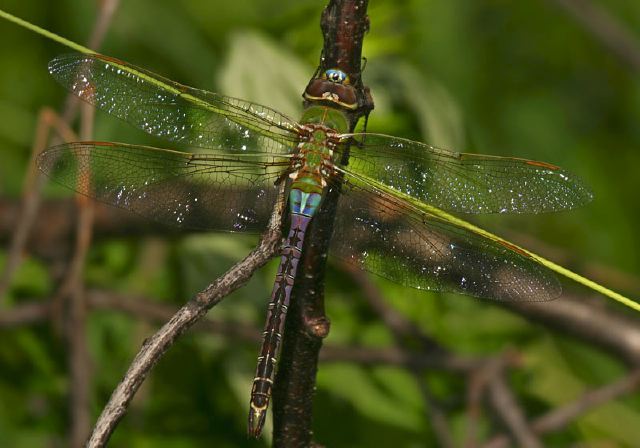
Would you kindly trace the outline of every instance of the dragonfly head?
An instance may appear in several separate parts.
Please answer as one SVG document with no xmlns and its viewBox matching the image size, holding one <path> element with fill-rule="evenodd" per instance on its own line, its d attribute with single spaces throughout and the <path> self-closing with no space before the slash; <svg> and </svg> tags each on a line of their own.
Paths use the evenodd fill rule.
<svg viewBox="0 0 640 448">
<path fill-rule="evenodd" d="M 351 84 L 349 77 L 344 71 L 335 68 L 329 69 L 324 72 L 318 77 L 311 80 L 304 92 L 304 98 L 311 102 L 330 102 L 350 110 L 354 110 L 358 108 L 358 102 L 355 88 Z"/>
</svg>

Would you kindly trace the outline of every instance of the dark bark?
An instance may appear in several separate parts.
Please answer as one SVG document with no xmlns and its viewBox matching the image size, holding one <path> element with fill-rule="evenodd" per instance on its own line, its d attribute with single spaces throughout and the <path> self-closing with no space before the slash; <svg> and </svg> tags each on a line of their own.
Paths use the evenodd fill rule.
<svg viewBox="0 0 640 448">
<path fill-rule="evenodd" d="M 274 390 L 273 410 L 274 420 L 274 447 L 312 446 L 312 409 L 318 361 L 322 340 L 329 333 L 329 321 L 325 315 L 324 302 L 324 278 L 328 247 L 333 231 L 333 224 L 340 188 L 330 188 L 326 194 L 320 209 L 307 232 L 306 243 L 292 296 Z M 324 39 L 323 51 L 317 74 L 331 68 L 338 68 L 348 74 L 355 88 L 359 107 L 348 114 L 351 129 L 355 128 L 358 120 L 372 110 L 373 104 L 367 88 L 362 84 L 361 69 L 361 59 L 363 38 L 369 26 L 367 14 L 367 0 L 332 0 L 322 13 L 321 26 Z"/>
</svg>

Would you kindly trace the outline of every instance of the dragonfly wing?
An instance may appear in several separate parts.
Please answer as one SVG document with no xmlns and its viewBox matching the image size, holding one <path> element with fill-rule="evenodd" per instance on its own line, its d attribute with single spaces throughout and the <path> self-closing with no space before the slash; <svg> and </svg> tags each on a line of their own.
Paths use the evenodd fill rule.
<svg viewBox="0 0 640 448">
<path fill-rule="evenodd" d="M 554 275 L 525 254 L 499 242 L 474 233 L 421 210 L 399 198 L 375 189 L 359 179 L 347 176 L 339 201 L 331 252 L 350 263 L 398 283 L 419 289 L 453 292 L 484 298 L 508 301 L 541 301 L 553 299 L 561 293 L 560 285 Z"/>
<path fill-rule="evenodd" d="M 221 148 L 244 152 L 249 150 L 273 154 L 287 153 L 295 142 L 297 125 L 294 121 L 270 108 L 245 101 L 185 86 L 119 60 L 102 55 L 70 54 L 55 58 L 49 64 L 49 70 L 53 77 L 76 96 L 148 133 L 176 143 L 207 148 Z"/>
<path fill-rule="evenodd" d="M 575 208 L 592 200 L 592 193 L 579 178 L 551 164 L 523 159 L 451 152 L 413 141 L 377 134 L 354 134 L 357 145 L 351 145 L 349 163 L 350 170 L 370 177 L 390 187 L 441 209 L 462 213 L 535 213 L 556 211 Z"/>
<path fill-rule="evenodd" d="M 226 155 L 218 156 L 211 154 L 193 154 L 142 146 L 115 143 L 95 142 L 78 142 L 51 147 L 39 156 L 38 165 L 40 169 L 58 183 L 96 200 L 134 212 L 161 223 L 190 229 L 257 232 L 264 229 L 277 198 L 277 189 L 274 184 L 281 172 L 289 163 L 286 159 L 269 156 Z"/>
</svg>

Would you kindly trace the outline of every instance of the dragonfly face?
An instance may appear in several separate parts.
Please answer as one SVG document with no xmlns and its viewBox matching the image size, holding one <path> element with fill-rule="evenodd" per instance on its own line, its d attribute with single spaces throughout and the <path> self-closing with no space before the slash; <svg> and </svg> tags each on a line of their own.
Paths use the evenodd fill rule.
<svg viewBox="0 0 640 448">
<path fill-rule="evenodd" d="M 310 101 L 328 101 L 350 110 L 355 110 L 358 106 L 356 91 L 354 87 L 350 84 L 350 80 L 347 74 L 341 70 L 337 69 L 328 69 L 321 76 L 312 80 L 308 85 L 304 93 L 304 98 Z"/>
</svg>

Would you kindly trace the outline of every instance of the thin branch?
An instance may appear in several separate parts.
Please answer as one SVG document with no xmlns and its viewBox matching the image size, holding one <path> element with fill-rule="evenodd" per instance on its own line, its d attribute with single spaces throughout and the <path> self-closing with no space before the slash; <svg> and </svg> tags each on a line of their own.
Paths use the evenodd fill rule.
<svg viewBox="0 0 640 448">
<path fill-rule="evenodd" d="M 34 224 L 40 204 L 40 191 L 45 182 L 44 178 L 36 169 L 35 159 L 47 146 L 50 128 L 56 130 L 59 134 L 51 140 L 57 145 L 60 139 L 67 142 L 77 140 L 69 126 L 77 114 L 79 100 L 70 92 L 66 98 L 61 120 L 52 109 L 44 109 L 39 116 L 37 129 L 27 173 L 23 187 L 22 205 L 19 219 L 12 237 L 5 266 L 0 276 L 0 306 L 4 304 L 4 299 L 11 282 L 12 278 L 21 262 L 25 246 Z M 114 14 L 118 7 L 119 0 L 99 0 L 100 5 L 88 44 L 89 48 L 97 49 L 101 46 Z"/>
<path fill-rule="evenodd" d="M 378 349 L 369 347 L 324 345 L 319 358 L 323 362 L 352 362 L 367 366 L 386 365 L 402 368 L 416 368 L 427 370 L 451 371 L 464 374 L 477 368 L 485 363 L 487 358 L 460 356 L 452 354 L 437 354 L 416 353 L 410 354 L 403 350 L 394 347 Z M 175 307 L 157 302 L 144 297 L 121 295 L 109 291 L 89 290 L 88 295 L 88 301 L 92 308 L 121 311 L 143 320 L 155 323 L 163 323 L 169 320 L 178 311 Z M 202 331 L 236 340 L 240 340 L 252 343 L 261 341 L 260 333 L 262 329 L 252 325 L 245 325 L 234 322 L 226 322 L 207 318 L 200 321 L 193 327 L 194 331 Z M 4 317 L 11 322 L 17 320 L 11 317 L 12 313 L 18 313 L 19 308 L 9 311 L 8 315 L 0 317 L 0 328 Z M 25 310 L 16 317 L 30 313 Z M 43 310 L 37 316 L 47 312 Z"/>
<path fill-rule="evenodd" d="M 470 448 L 477 447 L 479 440 L 478 428 L 482 409 L 482 399 L 496 377 L 501 376 L 508 367 L 518 366 L 521 362 L 519 354 L 511 350 L 507 350 L 499 355 L 487 358 L 479 365 L 469 372 L 469 376 L 467 394 L 467 416 L 468 422 L 464 447 Z"/>
<path fill-rule="evenodd" d="M 65 199 L 48 199 L 43 201 L 37 212 L 30 234 L 27 239 L 24 251 L 47 260 L 54 259 L 63 259 L 69 256 L 69 248 L 72 244 L 76 227 L 74 220 L 79 212 L 79 204 L 72 198 Z M 144 219 L 137 215 L 103 203 L 94 203 L 94 236 L 96 240 L 102 240 L 106 238 L 125 237 L 129 238 L 151 236 L 156 235 L 169 238 L 180 234 L 180 230 L 165 226 L 155 222 Z M 21 203 L 14 199 L 0 198 L 0 242 L 6 242 L 13 237 L 21 221 Z M 214 227 L 216 222 L 211 222 Z"/>
<path fill-rule="evenodd" d="M 292 291 L 284 338 L 273 391 L 273 408 L 274 423 L 273 446 L 310 446 L 312 442 L 312 416 L 318 360 L 323 338 L 329 333 L 329 321 L 325 315 L 324 304 L 324 280 L 327 254 L 333 230 L 333 224 L 340 193 L 340 186 L 326 189 L 320 206 L 306 234 L 303 253 L 298 263 L 298 270 Z M 320 72 L 333 68 L 340 68 L 351 78 L 358 107 L 354 110 L 340 109 L 349 122 L 349 130 L 353 130 L 361 117 L 369 113 L 373 106 L 371 98 L 361 80 L 361 57 L 363 40 L 369 25 L 367 13 L 368 0 L 329 0 L 322 14 L 320 23 L 324 41 L 319 67 Z M 315 74 L 310 83 L 317 80 Z"/>
<path fill-rule="evenodd" d="M 614 267 L 607 265 L 592 258 L 586 258 L 580 257 L 566 248 L 555 246 L 547 242 L 541 240 L 529 234 L 517 231 L 505 229 L 501 231 L 508 239 L 539 254 L 548 259 L 552 260 L 556 263 L 563 266 L 569 266 L 573 270 L 580 273 L 584 276 L 599 283 L 606 284 L 616 290 L 624 291 L 633 296 L 640 296 L 640 277 L 632 273 L 623 271 Z"/>
<path fill-rule="evenodd" d="M 419 353 L 410 354 L 403 350 L 394 347 L 378 349 L 369 347 L 324 345 L 320 355 L 321 362 L 336 363 L 352 362 L 365 366 L 377 366 L 384 365 L 402 368 L 416 368 L 427 370 L 449 371 L 463 374 L 478 368 L 486 362 L 487 358 L 462 356 L 452 354 L 438 355 Z M 110 291 L 91 290 L 87 292 L 87 301 L 92 309 L 123 312 L 135 318 L 154 324 L 163 324 L 172 318 L 178 311 L 176 307 L 151 300 L 141 296 L 121 295 Z M 10 329 L 14 327 L 44 323 L 51 318 L 52 314 L 50 302 L 38 302 L 34 300 L 23 305 L 19 305 L 0 314 L 0 329 Z M 207 318 L 201 320 L 194 325 L 193 330 L 253 343 L 261 341 L 260 333 L 262 329 L 252 325 L 247 325 L 235 322 L 226 322 Z"/>
<path fill-rule="evenodd" d="M 518 403 L 513 393 L 508 386 L 504 378 L 504 372 L 498 372 L 489 383 L 489 395 L 494 408 L 513 436 L 519 446 L 526 448 L 542 448 L 543 446 L 529 426 L 526 419 L 524 412 Z"/>
<path fill-rule="evenodd" d="M 67 330 L 67 336 L 69 347 L 70 389 L 71 433 L 71 447 L 81 447 L 86 440 L 90 430 L 90 401 L 91 379 L 90 358 L 87 346 L 87 307 L 82 276 L 86 257 L 89 247 L 91 236 L 92 207 L 89 203 L 83 210 L 79 217 L 78 230 L 78 243 L 69 276 L 69 284 L 72 289 L 69 298 L 69 312 Z"/>
<path fill-rule="evenodd" d="M 88 312 L 83 278 L 86 260 L 92 237 L 92 228 L 94 216 L 94 208 L 91 200 L 81 194 L 75 194 L 79 207 L 77 219 L 76 242 L 69 269 L 60 289 L 60 301 L 68 301 L 69 306 L 66 333 L 69 350 L 70 390 L 70 447 L 82 447 L 90 433 L 91 423 L 90 401 L 91 381 L 90 355 L 87 345 L 87 316 Z M 94 50 L 104 39 L 120 0 L 99 0 L 98 13 L 88 45 Z M 95 109 L 87 103 L 81 103 L 80 108 L 80 139 L 86 142 L 93 139 Z M 84 178 L 78 182 L 88 182 Z"/>
<path fill-rule="evenodd" d="M 222 300 L 229 294 L 246 283 L 255 271 L 279 251 L 281 238 L 281 219 L 284 206 L 283 189 L 281 186 L 279 200 L 275 207 L 268 227 L 257 247 L 243 260 L 234 266 L 205 290 L 198 294 L 186 304 L 164 325 L 151 337 L 147 339 L 131 364 L 123 379 L 115 389 L 97 421 L 87 447 L 92 448 L 105 446 L 110 436 L 125 413 L 131 400 L 150 371 L 157 363 L 166 351 L 174 344 L 178 337 L 204 316 L 206 312 Z"/>
<path fill-rule="evenodd" d="M 487 382 L 484 372 L 485 368 L 480 367 L 471 371 L 467 383 L 466 412 L 466 424 L 464 442 L 464 448 L 473 448 L 477 447 L 479 439 L 479 423 L 482 413 L 482 398 Z"/>
<path fill-rule="evenodd" d="M 597 389 L 587 392 L 572 403 L 552 410 L 542 416 L 537 418 L 531 423 L 530 428 L 538 435 L 546 434 L 563 428 L 581 416 L 593 409 L 617 398 L 632 393 L 640 387 L 640 370 L 635 370 L 624 377 L 612 383 Z M 495 437 L 483 446 L 483 448 L 506 448 L 511 445 L 509 437 L 505 435 L 500 435 Z"/>
<path fill-rule="evenodd" d="M 637 73 L 640 73 L 640 43 L 637 37 L 622 23 L 614 18 L 610 13 L 600 6 L 589 0 L 552 0 L 558 5 L 588 32 L 614 54 L 624 63 Z"/>
<path fill-rule="evenodd" d="M 179 311 L 176 307 L 151 300 L 145 297 L 124 295 L 120 295 L 110 291 L 91 290 L 86 293 L 89 304 L 93 309 L 120 311 L 142 321 L 157 324 L 163 324 L 172 318 Z M 242 324 L 235 322 L 226 322 L 207 318 L 201 320 L 194 325 L 193 330 L 205 332 L 226 337 L 232 340 L 239 340 L 251 343 L 257 343 L 261 341 L 261 328 L 253 325 Z"/>
<path fill-rule="evenodd" d="M 578 296 L 565 293 L 561 298 L 548 302 L 501 302 L 497 304 L 531 320 L 542 324 L 555 330 L 572 336 L 600 347 L 608 354 L 620 357 L 623 361 L 632 366 L 640 366 L 640 328 L 636 315 L 631 316 L 606 306 L 604 302 L 598 298 L 592 299 L 582 296 Z"/>
<path fill-rule="evenodd" d="M 57 113 L 49 108 L 43 108 L 40 112 L 38 117 L 36 131 L 27 172 L 23 187 L 22 203 L 16 223 L 11 229 L 12 235 L 7 255 L 7 260 L 0 276 L 0 305 L 4 305 L 7 291 L 14 275 L 21 263 L 25 246 L 38 212 L 40 201 L 40 191 L 43 181 L 36 167 L 36 158 L 47 146 L 50 130 L 54 130 L 66 141 L 77 140 L 76 136 L 65 121 L 60 119 Z"/>
<path fill-rule="evenodd" d="M 399 349 L 403 349 L 405 339 L 415 339 L 419 341 L 421 346 L 420 353 L 427 354 L 443 354 L 447 351 L 432 338 L 427 335 L 411 322 L 386 304 L 381 293 L 369 279 L 368 275 L 351 264 L 342 263 L 343 269 L 349 273 L 353 279 L 357 282 L 370 306 L 381 318 L 391 330 L 396 341 L 396 345 Z M 426 418 L 431 424 L 438 441 L 439 446 L 446 448 L 454 446 L 453 436 L 448 426 L 447 417 L 438 400 L 434 397 L 422 376 L 422 370 L 412 367 L 411 372 L 418 385 L 425 403 L 425 410 L 428 409 L 430 414 Z"/>
<path fill-rule="evenodd" d="M 90 416 L 90 401 L 91 379 L 90 359 L 87 343 L 87 304 L 85 298 L 85 290 L 83 278 L 86 260 L 92 237 L 92 227 L 94 211 L 92 202 L 85 196 L 75 194 L 81 208 L 77 222 L 76 243 L 74 252 L 66 278 L 61 289 L 69 304 L 69 310 L 67 330 L 67 339 L 69 347 L 70 389 L 70 402 L 71 422 L 70 443 L 71 447 L 81 447 L 88 437 L 91 425 Z M 92 140 L 94 120 L 94 108 L 88 104 L 83 104 L 81 108 L 81 124 L 80 137 L 83 141 Z M 107 0 L 102 5 L 112 4 L 113 0 Z"/>
<path fill-rule="evenodd" d="M 50 318 L 51 304 L 48 302 L 40 302 L 34 300 L 11 308 L 0 313 L 0 329 L 6 330 L 12 328 L 25 326 L 43 322 Z"/>
<path fill-rule="evenodd" d="M 580 416 L 595 408 L 615 399 L 622 396 L 630 394 L 637 390 L 640 385 L 640 370 L 636 370 L 615 382 L 584 394 L 576 401 L 567 405 L 560 407 L 537 419 L 532 423 L 532 427 L 537 433 L 542 434 L 557 430 L 562 428 Z"/>
<path fill-rule="evenodd" d="M 93 50 L 97 50 L 101 45 L 112 23 L 113 17 L 119 7 L 120 0 L 96 0 L 99 6 L 97 18 L 93 26 L 91 34 L 87 42 L 87 47 Z"/>
</svg>

